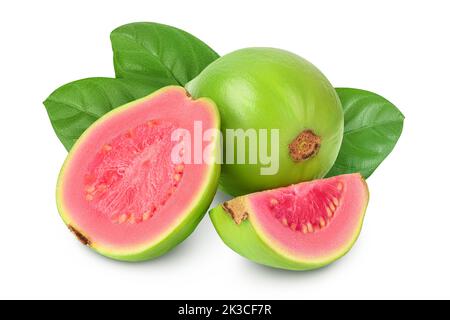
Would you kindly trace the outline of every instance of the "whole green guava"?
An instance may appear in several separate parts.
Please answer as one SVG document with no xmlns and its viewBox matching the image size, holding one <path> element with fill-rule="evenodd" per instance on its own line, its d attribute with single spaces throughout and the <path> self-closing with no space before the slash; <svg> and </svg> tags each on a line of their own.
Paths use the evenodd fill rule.
<svg viewBox="0 0 450 320">
<path fill-rule="evenodd" d="M 218 106 L 221 118 L 221 129 L 223 136 L 223 163 L 220 181 L 221 188 L 229 194 L 238 195 L 287 185 L 323 177 L 332 166 L 338 154 L 343 136 L 343 112 L 337 93 L 325 76 L 313 65 L 304 59 L 290 52 L 273 48 L 246 48 L 228 54 L 213 62 L 194 79 L 186 85 L 187 90 L 194 98 L 207 97 L 213 100 Z M 254 139 L 258 140 L 255 146 Z"/>
</svg>

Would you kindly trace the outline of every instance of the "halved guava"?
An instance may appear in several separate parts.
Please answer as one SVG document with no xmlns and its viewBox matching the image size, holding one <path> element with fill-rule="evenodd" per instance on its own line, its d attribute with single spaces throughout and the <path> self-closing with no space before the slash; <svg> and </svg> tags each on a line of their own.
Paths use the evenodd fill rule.
<svg viewBox="0 0 450 320">
<path fill-rule="evenodd" d="M 287 187 L 260 192 L 232 199 L 211 210 L 210 216 L 215 227 L 224 242 L 232 249 L 241 255 L 258 263 L 273 267 L 294 270 L 307 270 L 322 267 L 336 260 L 348 252 L 356 240 L 360 232 L 369 197 L 367 186 L 361 174 L 348 174 L 330 178 L 297 184 Z"/>
<path fill-rule="evenodd" d="M 193 100 L 182 87 L 171 86 L 162 89 L 148 96 L 115 109 L 102 117 L 86 130 L 71 150 L 61 170 L 57 186 L 57 205 L 61 216 L 71 231 L 86 245 L 103 255 L 120 260 L 135 261 L 150 259 L 165 253 L 186 238 L 197 225 L 210 205 L 217 187 L 220 168 L 217 160 L 220 140 L 218 135 L 204 135 L 209 130 L 214 133 L 219 127 L 219 117 L 215 104 L 207 99 Z M 191 138 L 182 140 L 194 143 L 197 152 L 203 152 L 203 161 L 190 161 L 184 152 L 194 153 L 190 146 L 181 143 L 172 135 L 178 130 Z M 180 154 L 174 156 L 174 150 Z"/>
</svg>

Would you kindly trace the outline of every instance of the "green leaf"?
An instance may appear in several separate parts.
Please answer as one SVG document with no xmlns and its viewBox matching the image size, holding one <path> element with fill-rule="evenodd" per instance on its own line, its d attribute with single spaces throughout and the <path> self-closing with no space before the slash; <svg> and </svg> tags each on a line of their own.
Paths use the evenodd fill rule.
<svg viewBox="0 0 450 320">
<path fill-rule="evenodd" d="M 88 78 L 69 83 L 55 90 L 44 102 L 46 108 L 52 125 L 56 134 L 67 150 L 69 150 L 82 133 L 96 120 L 109 111 L 119 106 L 147 95 L 159 88 L 148 84 L 131 80 L 106 78 Z"/>
<path fill-rule="evenodd" d="M 189 33 L 173 27 L 155 23 L 142 22 L 128 24 L 115 29 L 111 34 L 111 39 L 114 55 L 114 67 L 117 78 L 127 78 L 147 81 L 161 87 L 172 84 L 184 86 L 189 81 L 194 78 L 208 65 L 219 57 L 210 47 Z"/>
<path fill-rule="evenodd" d="M 404 116 L 393 104 L 384 98 L 374 93 L 358 89 L 344 88 L 336 88 L 337 92 L 340 98 L 344 112 L 344 133 L 343 142 L 337 160 L 327 176 L 333 176 L 342 174 L 359 172 L 367 179 L 387 156 L 392 151 L 402 132 Z"/>
</svg>

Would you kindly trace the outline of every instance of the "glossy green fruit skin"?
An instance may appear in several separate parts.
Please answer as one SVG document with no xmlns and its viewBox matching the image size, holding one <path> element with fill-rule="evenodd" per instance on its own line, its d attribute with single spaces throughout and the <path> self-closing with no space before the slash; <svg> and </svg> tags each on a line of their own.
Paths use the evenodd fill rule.
<svg viewBox="0 0 450 320">
<path fill-rule="evenodd" d="M 343 111 L 335 89 L 321 72 L 313 65 L 304 59 L 292 53 L 283 50 L 271 48 L 247 48 L 230 53 L 213 62 L 194 79 L 185 86 L 194 98 L 207 97 L 213 100 L 218 106 L 221 118 L 221 129 L 224 135 L 224 147 L 226 143 L 225 129 L 279 129 L 279 171 L 273 175 L 261 175 L 260 169 L 269 166 L 258 161 L 256 164 L 223 164 L 220 180 L 221 189 L 232 195 L 239 195 L 324 177 L 332 166 L 338 154 L 343 135 Z M 290 156 L 288 146 L 302 130 L 311 130 L 321 137 L 321 147 L 314 157 L 301 162 L 294 162 Z M 248 145 L 245 146 L 248 160 Z M 269 140 L 269 156 L 271 147 Z"/>
</svg>

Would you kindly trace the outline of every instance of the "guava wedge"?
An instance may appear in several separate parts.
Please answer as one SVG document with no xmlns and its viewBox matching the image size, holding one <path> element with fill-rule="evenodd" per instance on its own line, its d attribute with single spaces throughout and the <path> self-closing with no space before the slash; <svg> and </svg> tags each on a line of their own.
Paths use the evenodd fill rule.
<svg viewBox="0 0 450 320">
<path fill-rule="evenodd" d="M 102 117 L 84 132 L 69 153 L 59 175 L 57 186 L 57 206 L 62 219 L 79 240 L 102 255 L 119 260 L 132 261 L 146 260 L 162 255 L 182 241 L 192 232 L 206 212 L 215 194 L 220 173 L 220 165 L 216 159 L 219 155 L 220 139 L 218 135 L 204 133 L 217 131 L 220 125 L 219 115 L 214 103 L 208 99 L 193 100 L 182 87 L 169 86 L 140 99 L 113 110 Z M 191 156 L 186 156 L 188 150 L 194 157 L 194 150 L 187 142 L 193 142 L 197 151 L 202 151 L 203 159 L 190 162 Z M 173 139 L 174 132 L 183 133 L 183 137 L 193 135 L 188 139 Z"/>
<path fill-rule="evenodd" d="M 257 263 L 277 268 L 296 270 L 307 270 L 319 268 L 329 264 L 341 257 L 350 250 L 360 233 L 369 197 L 368 189 L 364 179 L 360 174 L 348 174 L 330 178 L 297 184 L 287 187 L 270 190 L 239 197 L 226 202 L 211 210 L 210 216 L 215 228 L 222 239 L 229 247 L 241 255 Z"/>
</svg>

